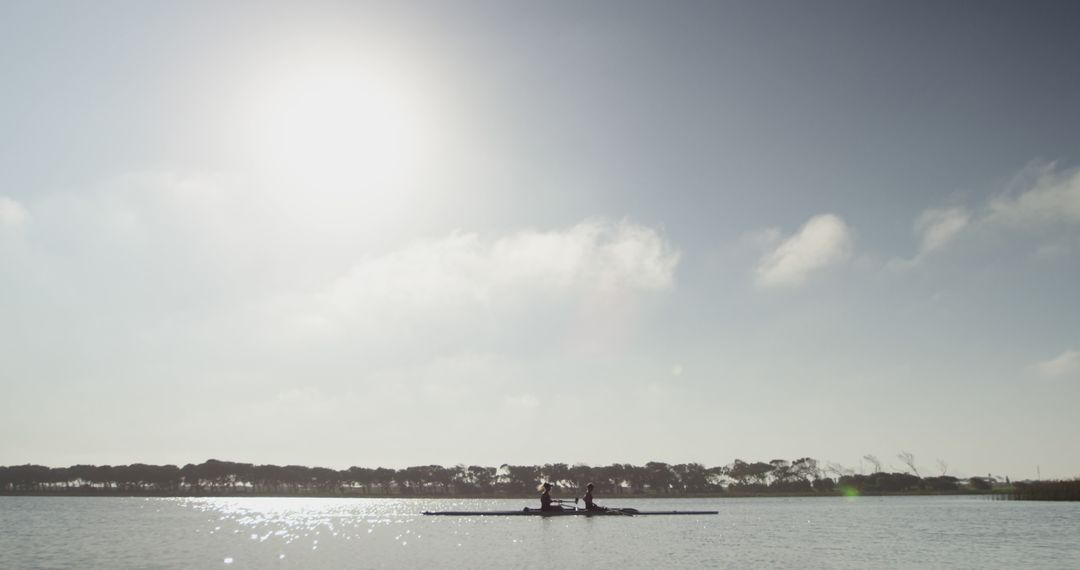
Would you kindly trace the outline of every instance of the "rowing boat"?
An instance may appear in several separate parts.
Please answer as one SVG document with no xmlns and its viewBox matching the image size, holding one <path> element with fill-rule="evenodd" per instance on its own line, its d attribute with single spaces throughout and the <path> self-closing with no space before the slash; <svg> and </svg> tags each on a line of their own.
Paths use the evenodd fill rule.
<svg viewBox="0 0 1080 570">
<path fill-rule="evenodd" d="M 719 511 L 642 511 L 630 508 L 602 510 L 568 509 L 557 511 L 545 511 L 538 509 L 527 508 L 517 511 L 425 511 L 422 515 L 443 516 L 539 516 L 543 517 L 562 516 L 640 516 L 663 515 L 708 515 L 719 514 Z"/>
</svg>

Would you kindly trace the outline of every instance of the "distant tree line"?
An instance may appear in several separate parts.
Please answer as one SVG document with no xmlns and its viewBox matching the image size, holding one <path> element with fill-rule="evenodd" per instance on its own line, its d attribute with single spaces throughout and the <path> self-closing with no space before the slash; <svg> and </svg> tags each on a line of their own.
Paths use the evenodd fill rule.
<svg viewBox="0 0 1080 570">
<path fill-rule="evenodd" d="M 446 467 L 435 465 L 414 466 L 401 469 L 354 467 L 340 470 L 296 465 L 259 465 L 210 459 L 202 464 L 172 465 L 133 464 L 113 466 L 79 465 L 57 468 L 31 464 L 0 467 L 0 493 L 222 495 L 390 496 L 443 496 L 512 497 L 534 495 L 539 482 L 548 481 L 565 494 L 575 494 L 588 482 L 595 483 L 597 496 L 761 495 L 774 494 L 862 494 L 920 492 L 957 492 L 963 490 L 989 488 L 989 482 L 981 477 L 963 481 L 953 476 L 921 477 L 916 474 L 878 471 L 869 475 L 856 474 L 831 463 L 823 468 L 816 459 L 802 458 L 792 461 L 747 462 L 739 459 L 726 466 L 708 467 L 698 463 L 671 464 L 652 461 L 644 465 L 616 464 L 594 467 L 582 464 L 506 465 L 495 467 L 478 465 Z"/>
<path fill-rule="evenodd" d="M 1070 501 L 1080 501 L 1080 479 L 1071 480 L 1014 482 L 1010 498 L 1021 500 Z"/>
</svg>

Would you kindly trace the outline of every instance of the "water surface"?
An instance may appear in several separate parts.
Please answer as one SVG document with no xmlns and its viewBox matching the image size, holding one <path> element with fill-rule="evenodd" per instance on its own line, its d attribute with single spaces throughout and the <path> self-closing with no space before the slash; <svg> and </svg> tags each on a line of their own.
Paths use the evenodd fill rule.
<svg viewBox="0 0 1080 570">
<path fill-rule="evenodd" d="M 650 510 L 719 509 L 720 515 L 661 517 L 424 517 L 423 510 L 505 510 L 522 508 L 527 501 L 390 499 L 0 497 L 0 568 L 500 568 L 565 567 L 616 568 L 706 567 L 719 568 L 978 568 L 1080 568 L 1080 503 L 991 501 L 978 497 L 925 497 L 672 499 L 608 501 L 611 506 L 633 506 Z"/>
</svg>

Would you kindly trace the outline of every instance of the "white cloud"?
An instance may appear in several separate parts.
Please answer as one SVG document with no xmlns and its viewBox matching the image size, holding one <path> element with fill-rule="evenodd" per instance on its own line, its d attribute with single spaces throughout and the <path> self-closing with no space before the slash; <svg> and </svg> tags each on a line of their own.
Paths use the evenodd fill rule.
<svg viewBox="0 0 1080 570">
<path fill-rule="evenodd" d="M 281 359 L 301 360 L 312 354 L 331 365 L 369 348 L 366 359 L 402 363 L 464 350 L 528 353 L 538 345 L 617 351 L 633 337 L 651 293 L 672 288 L 681 253 L 656 229 L 627 221 L 587 220 L 564 228 L 526 229 L 493 236 L 462 232 L 402 245 L 402 236 L 414 233 L 395 222 L 394 211 L 365 206 L 363 198 L 266 188 L 242 177 L 214 174 L 182 176 L 162 171 L 124 175 L 95 185 L 41 196 L 25 207 L 11 198 L 0 197 L 0 230 L 33 221 L 32 248 L 18 244 L 19 264 L 7 263 L 9 244 L 0 231 L 0 291 L 10 299 L 33 290 L 32 302 L 4 309 L 29 315 L 60 302 L 71 302 L 78 314 L 61 335 L 43 326 L 30 334 L 68 343 L 120 344 L 125 333 L 153 339 L 155 346 L 188 343 L 194 347 L 226 342 L 235 348 L 227 359 L 244 368 L 247 354 L 279 349 Z M 109 335 L 91 334 L 100 314 L 108 314 L 126 329 Z"/>
<path fill-rule="evenodd" d="M 29 214 L 25 208 L 18 202 L 11 198 L 0 195 L 0 228 L 7 227 L 16 228 L 21 226 L 26 223 L 29 218 Z"/>
<path fill-rule="evenodd" d="M 1055 163 L 1030 165 L 1020 176 L 1018 185 L 1027 188 L 1019 193 L 1007 193 L 992 199 L 988 206 L 987 222 L 1017 227 L 1031 227 L 1054 222 L 1080 222 L 1080 169 L 1062 172 L 1056 170 Z"/>
<path fill-rule="evenodd" d="M 941 249 L 964 229 L 968 225 L 970 217 L 966 210 L 959 208 L 949 209 L 932 209 L 924 211 L 915 223 L 915 230 L 920 236 L 920 255 Z"/>
<path fill-rule="evenodd" d="M 755 272 L 757 284 L 764 286 L 799 286 L 813 273 L 834 265 L 843 263 L 850 259 L 853 248 L 853 238 L 851 228 L 839 217 L 832 214 L 822 214 L 812 218 L 794 235 L 784 240 L 760 260 Z"/>
<path fill-rule="evenodd" d="M 1068 375 L 1080 370 L 1080 351 L 1072 350 L 1066 350 L 1058 356 L 1038 363 L 1037 367 L 1042 374 L 1049 377 L 1059 377 Z"/>
<path fill-rule="evenodd" d="M 638 294 L 672 288 L 680 254 L 657 230 L 629 222 L 589 220 L 565 229 L 544 231 L 528 230 L 489 240 L 474 233 L 456 233 L 441 239 L 424 241 L 381 256 L 367 258 L 336 279 L 312 293 L 279 300 L 276 312 L 293 323 L 283 328 L 330 336 L 360 334 L 369 338 L 450 334 L 462 336 L 494 333 L 504 321 L 549 321 L 567 313 L 587 312 L 591 320 L 618 319 L 621 313 L 633 310 Z"/>
<path fill-rule="evenodd" d="M 446 402 L 450 375 L 479 379 L 522 378 L 521 371 L 477 365 L 461 373 L 448 356 L 473 353 L 492 354 L 513 361 L 542 353 L 616 352 L 628 348 L 645 322 L 649 306 L 674 285 L 680 252 L 658 229 L 627 221 L 589 220 L 559 228 L 525 229 L 490 236 L 461 232 L 401 245 L 401 232 L 383 237 L 381 227 L 395 225 L 393 215 L 383 224 L 370 224 L 345 203 L 324 197 L 305 207 L 307 196 L 261 190 L 253 182 L 226 176 L 175 176 L 164 172 L 125 176 L 77 191 L 43 195 L 25 207 L 10 199 L 1 200 L 3 226 L 33 222 L 32 248 L 18 248 L 18 264 L 7 262 L 8 242 L 0 232 L 0 298 L 25 300 L 0 307 L 11 322 L 41 322 L 18 333 L 21 345 L 7 344 L 20 360 L 7 365 L 68 367 L 84 376 L 135 377 L 167 360 L 175 374 L 228 385 L 257 377 L 271 389 L 288 388 L 299 378 L 332 394 L 352 385 L 397 381 L 394 371 L 415 363 L 435 362 L 439 373 L 401 372 L 402 383 L 413 388 L 415 398 L 438 391 Z M 75 348 L 74 357 L 53 363 L 30 350 Z M 529 391 L 513 384 L 495 396 L 490 405 L 499 407 L 502 395 Z M 54 326 L 53 306 L 65 306 L 64 326 Z M 136 345 L 138 354 L 125 359 L 97 357 L 128 352 Z M 186 346 L 182 357 L 174 347 Z"/>
</svg>

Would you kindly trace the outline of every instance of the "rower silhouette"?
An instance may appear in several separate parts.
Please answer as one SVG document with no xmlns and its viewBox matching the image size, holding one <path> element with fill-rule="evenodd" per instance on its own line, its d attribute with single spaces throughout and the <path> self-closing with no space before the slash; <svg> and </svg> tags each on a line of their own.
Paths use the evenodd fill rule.
<svg viewBox="0 0 1080 570">
<path fill-rule="evenodd" d="M 599 506 L 594 503 L 593 493 L 594 485 L 593 483 L 588 483 L 586 487 L 586 493 L 583 498 L 586 510 L 591 511 L 605 511 L 609 509 Z"/>
<path fill-rule="evenodd" d="M 558 505 L 554 505 L 550 493 L 552 486 L 548 481 L 542 484 L 543 492 L 540 497 L 542 511 L 563 511 L 562 507 Z"/>
</svg>

